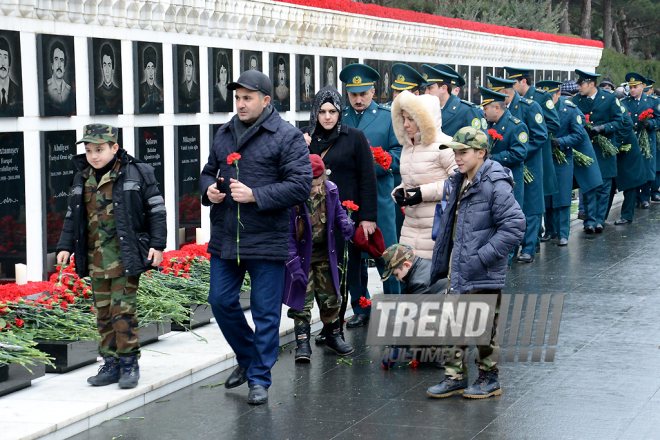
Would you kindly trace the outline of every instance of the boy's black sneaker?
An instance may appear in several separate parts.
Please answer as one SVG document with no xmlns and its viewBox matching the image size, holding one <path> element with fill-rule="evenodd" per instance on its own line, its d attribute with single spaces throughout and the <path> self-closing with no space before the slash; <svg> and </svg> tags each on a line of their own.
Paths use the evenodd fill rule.
<svg viewBox="0 0 660 440">
<path fill-rule="evenodd" d="M 137 360 L 137 356 L 120 356 L 120 370 L 119 387 L 125 389 L 135 388 L 137 385 L 140 377 L 139 370 L 139 366 Z"/>
<path fill-rule="evenodd" d="M 120 376 L 120 366 L 119 359 L 115 357 L 104 357 L 104 364 L 100 367 L 96 376 L 88 377 L 87 382 L 93 386 L 104 386 L 119 382 Z"/>
</svg>

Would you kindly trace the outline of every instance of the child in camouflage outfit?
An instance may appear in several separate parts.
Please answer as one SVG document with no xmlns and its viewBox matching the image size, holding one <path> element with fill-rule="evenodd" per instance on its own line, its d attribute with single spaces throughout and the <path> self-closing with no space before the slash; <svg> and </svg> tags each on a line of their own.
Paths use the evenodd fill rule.
<svg viewBox="0 0 660 440">
<path fill-rule="evenodd" d="M 344 240 L 348 240 L 354 235 L 354 224 L 347 216 L 341 205 L 337 188 L 333 182 L 326 180 L 325 168 L 321 157 L 311 153 L 310 160 L 312 165 L 313 177 L 311 193 L 309 199 L 303 204 L 292 208 L 289 247 L 292 263 L 288 264 L 287 270 L 292 271 L 291 264 L 298 264 L 308 279 L 305 292 L 303 286 L 295 285 L 291 288 L 300 290 L 290 295 L 299 297 L 304 296 L 304 305 L 302 310 L 289 309 L 287 315 L 294 320 L 294 329 L 297 344 L 295 362 L 309 363 L 311 355 L 310 336 L 311 311 L 315 298 L 318 303 L 326 337 L 325 347 L 344 357 L 355 350 L 341 338 L 339 316 L 341 300 L 335 236 L 335 230 L 342 235 Z"/>
<path fill-rule="evenodd" d="M 97 312 L 97 325 L 100 337 L 99 352 L 105 360 L 97 375 L 87 379 L 92 386 L 103 386 L 118 382 L 120 388 L 135 388 L 139 379 L 139 359 L 138 327 L 136 315 L 136 300 L 140 274 L 161 263 L 163 251 L 166 245 L 166 213 L 163 198 L 158 189 L 152 167 L 133 158 L 117 145 L 118 128 L 103 124 L 91 124 L 84 127 L 84 137 L 76 143 L 85 143 L 85 153 L 72 158 L 78 170 L 74 177 L 68 208 L 57 249 L 57 264 L 67 264 L 73 252 L 76 258 L 76 271 L 80 278 L 90 276 Z"/>
</svg>

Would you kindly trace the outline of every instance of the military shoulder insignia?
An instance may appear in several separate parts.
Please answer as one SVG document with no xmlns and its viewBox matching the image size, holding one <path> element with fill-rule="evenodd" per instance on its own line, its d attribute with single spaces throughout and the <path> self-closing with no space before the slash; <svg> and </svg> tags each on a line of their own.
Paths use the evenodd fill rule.
<svg viewBox="0 0 660 440">
<path fill-rule="evenodd" d="M 546 107 L 551 110 L 555 108 L 554 105 L 553 101 L 551 100 L 547 100 L 546 103 Z"/>
<path fill-rule="evenodd" d="M 469 106 L 470 107 L 476 107 L 476 104 L 473 103 L 465 100 L 461 100 L 461 102 Z"/>
<path fill-rule="evenodd" d="M 538 112 L 535 116 L 535 121 L 539 124 L 543 123 L 543 118 L 541 114 L 539 113 Z"/>
<path fill-rule="evenodd" d="M 522 123 L 520 122 L 522 121 L 518 119 L 514 117 L 513 119 L 512 117 L 513 122 L 516 124 Z"/>
<path fill-rule="evenodd" d="M 526 99 L 526 101 L 529 105 L 530 104 L 534 101 L 531 99 Z"/>
<path fill-rule="evenodd" d="M 660 110 L 660 103 L 658 106 L 658 110 Z"/>
<path fill-rule="evenodd" d="M 572 102 L 573 101 L 567 99 L 567 100 L 563 101 L 565 102 L 567 106 L 572 107 L 576 107 L 576 104 Z"/>
<path fill-rule="evenodd" d="M 485 118 L 481 118 L 481 127 L 482 129 L 486 129 L 488 125 L 486 120 Z"/>
<path fill-rule="evenodd" d="M 379 108 L 383 110 L 385 110 L 391 112 L 391 107 L 387 104 L 379 104 L 378 107 Z M 376 113 L 376 110 L 373 110 L 374 113 Z"/>
<path fill-rule="evenodd" d="M 615 98 L 615 100 L 616 104 L 620 106 L 621 104 L 618 98 Z"/>
<path fill-rule="evenodd" d="M 477 130 L 481 128 L 481 123 L 479 119 L 480 118 L 474 118 L 471 122 L 472 129 L 473 128 Z"/>
<path fill-rule="evenodd" d="M 577 114 L 576 119 L 578 123 L 578 124 L 582 125 L 582 118 L 579 114 L 578 116 Z"/>
<path fill-rule="evenodd" d="M 518 137 L 519 141 L 522 143 L 526 143 L 528 139 L 528 136 L 526 132 L 521 132 Z"/>
</svg>

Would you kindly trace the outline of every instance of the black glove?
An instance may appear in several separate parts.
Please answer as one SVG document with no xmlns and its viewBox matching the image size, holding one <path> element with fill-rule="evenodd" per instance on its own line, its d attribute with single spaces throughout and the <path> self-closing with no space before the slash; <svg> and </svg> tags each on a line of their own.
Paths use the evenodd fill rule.
<svg viewBox="0 0 660 440">
<path fill-rule="evenodd" d="M 557 138 L 556 140 L 555 138 L 551 139 L 551 144 L 553 149 L 560 149 L 560 143 Z"/>
<path fill-rule="evenodd" d="M 648 129 L 650 125 L 650 124 L 649 120 L 642 120 L 644 121 L 640 121 L 639 124 L 642 129 Z"/>
<path fill-rule="evenodd" d="M 409 206 L 416 205 L 422 202 L 422 197 L 421 190 L 419 187 L 415 188 L 414 188 L 406 190 L 407 192 L 412 194 L 410 196 L 405 198 L 404 201 L 404 206 Z"/>
<path fill-rule="evenodd" d="M 593 126 L 591 130 L 593 134 L 593 135 L 597 135 L 602 134 L 605 130 L 605 125 L 595 125 L 597 126 Z"/>
<path fill-rule="evenodd" d="M 405 203 L 405 196 L 404 189 L 402 188 L 398 188 L 394 193 L 394 198 L 396 203 L 400 206 L 407 206 L 403 203 Z"/>
</svg>

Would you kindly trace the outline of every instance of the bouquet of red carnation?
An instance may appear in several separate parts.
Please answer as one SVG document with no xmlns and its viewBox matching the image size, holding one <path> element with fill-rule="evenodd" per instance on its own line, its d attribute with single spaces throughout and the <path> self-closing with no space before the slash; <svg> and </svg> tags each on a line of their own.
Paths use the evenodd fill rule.
<svg viewBox="0 0 660 440">
<path fill-rule="evenodd" d="M 341 275 L 340 284 L 342 300 L 342 304 L 345 304 L 348 299 L 348 287 L 347 280 L 348 268 L 349 252 L 348 245 L 345 245 L 344 248 L 343 262 L 340 267 Z M 352 200 L 347 200 L 342 202 L 342 206 L 347 210 L 349 222 L 351 218 L 353 212 L 357 212 L 359 209 L 359 205 L 355 204 Z M 341 324 L 343 327 L 343 315 L 345 311 L 345 305 L 341 309 Z"/>
<path fill-rule="evenodd" d="M 502 135 L 498 133 L 496 129 L 489 129 L 487 130 L 489 137 L 488 152 L 490 153 L 498 141 L 503 140 L 503 136 Z"/>
<path fill-rule="evenodd" d="M 648 132 L 646 128 L 641 128 L 639 135 L 639 142 L 640 148 L 643 154 L 646 159 L 650 159 L 652 156 L 650 148 L 650 142 Z M 640 122 L 648 121 L 654 117 L 652 109 L 647 109 L 640 114 L 639 117 Z"/>
<path fill-rule="evenodd" d="M 389 170 L 392 162 L 392 158 L 390 154 L 384 151 L 382 147 L 371 147 L 372 153 L 374 157 L 375 163 L 379 164 L 385 171 Z"/>
<path fill-rule="evenodd" d="M 601 134 L 598 134 L 593 137 L 601 148 L 604 157 L 614 156 L 614 155 L 618 154 L 618 150 L 612 143 L 608 138 Z M 586 114 L 585 117 L 586 123 L 585 125 L 587 129 L 593 128 L 594 124 L 590 120 L 590 115 Z"/>
</svg>

